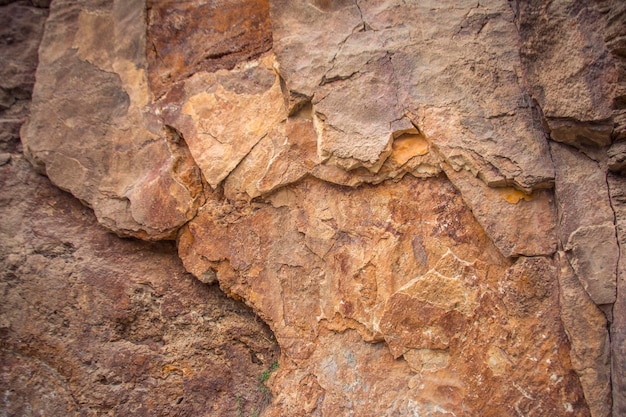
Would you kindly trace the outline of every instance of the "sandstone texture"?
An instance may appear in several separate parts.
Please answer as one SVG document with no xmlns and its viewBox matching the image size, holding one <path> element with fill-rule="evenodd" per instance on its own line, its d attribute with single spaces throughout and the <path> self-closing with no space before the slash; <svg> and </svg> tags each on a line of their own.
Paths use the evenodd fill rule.
<svg viewBox="0 0 626 417">
<path fill-rule="evenodd" d="M 25 152 L 38 167 L 60 187 L 68 191 L 93 208 L 101 222 L 122 235 L 150 238 L 171 238 L 177 229 L 195 214 L 201 190 L 201 175 L 187 149 L 150 109 L 152 98 L 147 72 L 145 25 L 145 5 L 123 1 L 82 3 L 54 1 L 38 55 L 40 62 L 36 76 L 39 81 L 35 88 L 32 117 L 23 128 L 23 137 L 32 138 L 25 141 Z M 79 143 L 68 141 L 66 137 L 80 137 Z"/>
<path fill-rule="evenodd" d="M 7 48 L 7 54 L 28 53 L 28 61 L 15 54 L 25 91 L 32 86 L 36 44 L 42 35 L 32 100 L 3 85 L 2 111 L 14 115 L 0 161 L 6 214 L 5 284 L 3 384 L 16 387 L 10 404 L 16 411 L 49 407 L 50 412 L 204 415 L 321 416 L 619 416 L 626 413 L 626 311 L 624 299 L 626 231 L 626 6 L 619 2 L 533 1 L 270 0 L 190 1 L 54 0 L 41 36 L 45 12 L 22 0 L 1 7 L 14 15 L 40 15 L 25 48 Z M 25 156 L 38 171 L 93 210 L 98 223 L 119 236 L 148 241 L 122 240 L 101 230 L 87 211 L 27 169 L 14 135 L 30 107 L 30 116 L 20 130 Z M 48 293 L 70 295 L 42 297 L 46 274 L 55 279 Z M 28 196 L 28 186 L 46 190 L 43 196 Z M 41 357 L 35 344 L 54 345 Z M 80 342 L 75 334 L 89 334 L 90 342 Z"/>
</svg>

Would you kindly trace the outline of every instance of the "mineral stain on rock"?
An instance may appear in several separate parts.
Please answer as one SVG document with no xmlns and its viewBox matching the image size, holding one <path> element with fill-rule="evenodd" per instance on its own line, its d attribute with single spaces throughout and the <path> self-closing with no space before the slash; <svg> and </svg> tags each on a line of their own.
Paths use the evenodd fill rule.
<svg viewBox="0 0 626 417">
<path fill-rule="evenodd" d="M 625 411 L 624 322 L 623 185 L 625 5 L 602 1 L 587 5 L 572 1 L 484 2 L 325 1 L 189 1 L 55 0 L 44 30 L 31 106 L 29 99 L 36 62 L 33 45 L 20 82 L 2 84 L 1 111 L 11 120 L 2 134 L 2 212 L 9 221 L 2 225 L 5 307 L 0 312 L 4 406 L 15 415 L 29 409 L 55 414 L 334 416 L 426 415 L 483 416 L 619 416 Z M 121 240 L 100 228 L 88 210 L 31 172 L 20 153 L 16 132 L 31 107 L 20 135 L 27 158 L 56 185 L 92 208 L 98 222 L 118 235 L 152 241 Z M 0 7 L 14 16 L 42 15 L 34 34 L 42 34 L 43 14 L 21 0 Z M 11 64 L 22 59 L 8 43 L 3 47 Z"/>
</svg>

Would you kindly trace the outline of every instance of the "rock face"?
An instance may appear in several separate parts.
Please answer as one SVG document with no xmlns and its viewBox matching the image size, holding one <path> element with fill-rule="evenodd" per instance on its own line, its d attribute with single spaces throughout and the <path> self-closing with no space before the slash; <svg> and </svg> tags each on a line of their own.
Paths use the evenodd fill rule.
<svg viewBox="0 0 626 417">
<path fill-rule="evenodd" d="M 209 314 L 201 302 L 226 302 L 203 285 L 217 283 L 226 294 L 249 305 L 270 327 L 281 351 L 278 369 L 263 374 L 273 397 L 263 416 L 481 415 L 486 416 L 617 416 L 626 413 L 624 276 L 624 209 L 626 37 L 626 6 L 602 0 L 587 5 L 572 0 L 512 2 L 502 0 L 410 3 L 398 0 L 190 1 L 54 0 L 40 49 L 31 115 L 21 131 L 26 157 L 55 184 L 92 207 L 99 222 L 117 234 L 148 240 L 174 239 L 185 269 L 199 280 L 195 284 L 179 272 L 177 286 L 167 287 L 158 271 L 174 271 L 176 262 L 163 254 L 163 244 L 119 243 L 129 262 L 151 271 L 149 288 L 134 278 L 100 290 L 105 298 L 93 298 L 100 317 L 121 314 L 128 357 L 147 365 L 120 375 L 123 384 L 139 384 L 162 360 L 170 296 L 173 310 L 196 318 Z M 190 413 L 197 413 L 203 389 L 216 406 L 209 415 L 241 415 L 270 397 L 233 393 L 225 376 L 210 378 L 198 370 Z M 78 404 L 67 374 L 23 382 L 11 371 L 36 366 L 16 355 L 7 374 L 27 392 L 61 393 L 50 406 L 59 409 L 97 403 L 91 396 Z M 260 341 L 261 327 L 221 343 L 243 353 L 246 347 L 258 369 L 267 369 L 275 351 Z M 201 349 L 213 335 L 193 321 L 188 352 L 210 351 L 215 367 L 247 364 L 238 353 L 218 359 L 216 344 Z M 163 324 L 137 344 L 134 306 L 156 298 L 159 309 L 140 316 Z M 195 380 L 176 357 L 167 369 L 178 378 Z M 112 313 L 104 306 L 131 291 L 124 312 Z M 66 277 L 67 282 L 93 281 L 108 268 Z M 134 256 L 139 247 L 156 260 Z M 165 381 L 154 390 L 174 391 Z"/>
<path fill-rule="evenodd" d="M 183 142 L 150 110 L 152 98 L 147 72 L 145 25 L 145 5 L 123 1 L 83 3 L 55 1 L 41 46 L 37 79 L 41 80 L 35 88 L 32 116 L 23 131 L 26 155 L 58 185 L 91 206 L 102 223 L 122 235 L 149 238 L 171 238 L 177 229 L 194 215 L 200 201 L 201 175 Z M 66 137 L 80 137 L 80 144 L 68 141 Z"/>
<path fill-rule="evenodd" d="M 35 173 L 23 157 L 14 154 L 11 163 L 2 166 L 0 202 L 3 220 L 0 233 L 3 268 L 0 282 L 3 302 L 0 308 L 0 388 L 3 393 L 0 407 L 6 415 L 56 415 L 60 416 L 97 415 L 237 415 L 257 413 L 267 405 L 269 395 L 259 385 L 259 378 L 278 358 L 278 347 L 269 331 L 243 303 L 228 299 L 214 286 L 207 286 L 185 272 L 171 243 L 150 243 L 121 240 L 98 225 L 91 211 Z"/>
<path fill-rule="evenodd" d="M 18 137 L 2 136 L 1 152 L 8 157 L 0 163 L 0 296 L 0 416 L 201 415 L 239 416 L 259 414 L 272 398 L 259 378 L 275 366 L 279 349 L 271 332 L 248 307 L 225 296 L 217 287 L 203 284 L 184 270 L 172 243 L 151 243 L 119 239 L 98 224 L 91 210 L 35 172 L 19 151 Z M 16 109 L 26 111 L 37 57 L 37 45 L 47 11 L 32 8 L 23 1 L 0 7 L 3 41 L 15 36 L 0 53 L 5 59 L 2 70 L 13 73 L 2 78 L 3 86 L 10 85 L 19 97 L 4 115 L 8 121 L 2 134 L 13 135 L 19 118 L 9 119 Z"/>
<path fill-rule="evenodd" d="M 400 183 L 347 189 L 310 179 L 271 195 L 265 205 L 259 200 L 247 215 L 225 206 L 222 201 L 207 205 L 179 236 L 179 251 L 187 269 L 199 276 L 216 274 L 226 292 L 248 301 L 271 326 L 282 349 L 283 361 L 276 377 L 277 397 L 269 415 L 408 415 L 434 408 L 452 415 L 514 415 L 517 409 L 527 413 L 567 415 L 566 409 L 585 410 L 577 380 L 570 372 L 568 347 L 558 316 L 556 271 L 549 258 L 519 258 L 514 264 L 503 258 L 481 229 L 450 183 L 442 177 L 426 181 L 407 177 Z M 312 398 L 303 403 L 303 393 L 290 387 L 306 385 Z M 384 350 L 371 344 L 385 341 Z M 225 236 L 224 241 L 214 242 L 214 236 Z"/>
</svg>

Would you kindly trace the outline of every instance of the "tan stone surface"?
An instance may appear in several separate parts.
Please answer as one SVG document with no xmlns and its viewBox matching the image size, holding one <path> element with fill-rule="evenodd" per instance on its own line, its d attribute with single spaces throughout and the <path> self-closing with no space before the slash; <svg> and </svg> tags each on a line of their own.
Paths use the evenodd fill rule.
<svg viewBox="0 0 626 417">
<path fill-rule="evenodd" d="M 622 186 L 614 175 L 609 201 L 607 170 L 622 172 L 622 145 L 611 141 L 623 138 L 623 8 L 603 0 L 589 5 L 567 0 L 516 2 L 500 1 L 408 4 L 401 0 L 187 1 L 56 0 L 45 33 L 30 123 L 22 130 L 28 157 L 58 185 L 92 207 L 101 223 L 117 233 L 151 240 L 175 238 L 185 268 L 205 284 L 218 283 L 229 296 L 247 303 L 270 327 L 281 350 L 280 365 L 261 378 L 274 397 L 264 416 L 418 415 L 553 416 L 619 415 L 623 400 L 623 364 L 608 352 L 619 355 L 624 337 L 621 292 L 621 260 L 615 226 Z M 196 385 L 232 402 L 217 402 L 216 412 L 254 414 L 250 401 L 241 411 L 231 389 L 206 380 Z M 173 297 L 181 305 L 202 299 L 184 292 Z M 14 154 L 0 155 L 0 167 L 13 167 Z M 148 372 L 129 367 L 127 379 Z M 239 352 L 240 343 L 231 339 L 223 343 Z M 127 356 L 144 352 L 134 345 Z M 616 407 L 611 411 L 611 380 Z M 208 336 L 196 327 L 188 332 Z"/>
<path fill-rule="evenodd" d="M 551 152 L 556 168 L 556 183 L 555 190 L 559 214 L 559 238 L 568 260 L 582 285 L 596 305 L 611 304 L 616 301 L 616 275 L 619 252 L 616 236 L 614 213 L 612 209 L 607 186 L 607 174 L 606 161 L 595 162 L 583 153 L 572 147 L 555 143 L 551 143 Z"/>
<path fill-rule="evenodd" d="M 286 118 L 279 79 L 272 69 L 273 60 L 268 57 L 263 60 L 250 63 L 243 67 L 228 71 L 224 70 L 213 73 L 203 73 L 195 75 L 184 83 L 183 92 L 176 89 L 166 97 L 161 104 L 165 122 L 176 127 L 183 135 L 192 155 L 208 183 L 214 188 L 221 183 L 261 139 L 268 135 L 274 127 Z"/>
<path fill-rule="evenodd" d="M 32 117 L 22 130 L 22 138 L 27 156 L 61 188 L 67 190 L 92 207 L 102 223 L 120 234 L 150 238 L 171 238 L 175 230 L 195 214 L 201 189 L 200 174 L 183 142 L 171 139 L 163 123 L 148 109 L 152 99 L 146 73 L 144 3 L 120 1 L 103 2 L 75 2 L 55 1 L 52 7 L 41 49 L 37 77 L 39 81 L 34 92 Z"/>
<path fill-rule="evenodd" d="M 297 108 L 302 102 L 311 101 L 318 134 L 318 153 L 328 163 L 351 169 L 361 166 L 375 172 L 388 156 L 396 124 L 409 125 L 409 119 L 416 123 L 455 169 L 468 169 L 493 186 L 514 185 L 529 192 L 535 188 L 549 186 L 553 175 L 543 134 L 532 116 L 528 97 L 521 86 L 519 57 L 509 46 L 519 41 L 511 8 L 502 2 L 489 2 L 476 7 L 475 1 L 457 2 L 449 8 L 434 1 L 408 5 L 401 1 L 299 2 L 273 1 L 271 7 L 274 30 L 274 48 L 289 95 L 291 106 Z"/>
<path fill-rule="evenodd" d="M 349 189 L 308 178 L 250 204 L 229 202 L 215 193 L 179 237 L 179 252 L 187 269 L 197 276 L 216 275 L 222 288 L 231 296 L 244 299 L 269 323 L 282 349 L 281 364 L 273 384 L 276 395 L 269 415 L 385 415 L 407 415 L 413 409 L 437 408 L 458 414 L 514 415 L 516 409 L 542 414 L 565 415 L 570 407 L 585 415 L 578 383 L 569 370 L 568 344 L 558 319 L 556 272 L 549 258 L 521 258 L 512 266 L 488 239 L 452 185 L 443 178 L 419 179 L 408 176 L 399 182 Z M 419 359 L 425 350 L 444 354 L 434 358 Z"/>
<path fill-rule="evenodd" d="M 573 367 L 579 375 L 581 384 L 592 416 L 606 417 L 611 416 L 611 409 L 610 344 L 606 317 L 584 290 L 581 284 L 575 277 L 574 272 L 563 253 L 559 253 L 559 279 L 561 314 L 563 324 L 571 342 L 572 349 L 570 354 Z"/>
<path fill-rule="evenodd" d="M 465 201 L 478 221 L 504 256 L 519 256 L 552 255 L 556 249 L 556 216 L 553 193 L 548 190 L 538 190 L 529 195 L 512 187 L 496 188 L 489 187 L 468 171 L 456 171 L 445 164 L 444 170 L 451 181 L 462 193 Z"/>
</svg>

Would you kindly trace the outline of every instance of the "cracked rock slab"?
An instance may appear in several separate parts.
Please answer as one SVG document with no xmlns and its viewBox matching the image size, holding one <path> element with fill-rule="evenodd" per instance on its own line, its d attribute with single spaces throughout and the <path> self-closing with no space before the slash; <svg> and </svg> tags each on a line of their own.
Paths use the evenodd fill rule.
<svg viewBox="0 0 626 417">
<path fill-rule="evenodd" d="M 575 148 L 558 143 L 551 143 L 551 152 L 556 168 L 556 178 L 555 191 L 559 217 L 558 235 L 567 258 L 574 269 L 576 275 L 591 298 L 597 305 L 610 304 L 616 301 L 616 273 L 619 256 L 619 249 L 616 237 L 615 220 L 607 183 L 607 173 L 606 160 L 596 162 Z"/>
<path fill-rule="evenodd" d="M 511 10 L 507 4 L 494 2 L 476 7 L 476 2 L 466 1 L 445 9 L 429 2 L 409 6 L 399 1 L 374 2 L 370 1 L 341 2 L 331 6 L 325 2 L 298 2 L 293 8 L 280 1 L 273 1 L 271 9 L 274 28 L 274 48 L 281 76 L 284 80 L 290 109 L 312 101 L 318 135 L 318 152 L 326 162 L 348 169 L 363 167 L 376 172 L 388 156 L 393 122 L 410 116 L 445 159 L 457 169 L 468 169 L 492 186 L 515 186 L 529 193 L 534 189 L 551 186 L 554 175 L 540 121 L 534 117 L 530 102 L 521 84 L 519 56 L 509 47 L 519 41 Z"/>
<path fill-rule="evenodd" d="M 151 97 L 146 68 L 145 2 L 81 0 L 77 2 L 59 0 L 53 3 L 42 42 L 30 120 L 24 125 L 21 135 L 27 157 L 59 187 L 70 192 L 93 208 L 101 222 L 119 234 L 150 239 L 172 238 L 176 230 L 193 216 L 199 202 L 202 187 L 200 174 L 183 142 L 168 142 L 165 126 L 150 112 Z"/>
<path fill-rule="evenodd" d="M 259 376 L 277 361 L 279 350 L 268 328 L 243 303 L 227 298 L 217 287 L 203 284 L 184 270 L 172 242 L 144 242 L 134 239 L 120 239 L 102 227 L 89 209 L 36 173 L 22 155 L 14 154 L 11 162 L 0 167 L 0 290 L 2 297 L 0 310 L 0 415 L 84 416 L 111 415 L 216 415 L 233 417 L 260 412 L 268 404 L 269 395 L 259 389 Z"/>
<path fill-rule="evenodd" d="M 405 176 L 401 181 L 362 186 L 352 189 L 306 177 L 252 201 L 227 199 L 218 191 L 212 194 L 198 216 L 183 229 L 179 239 L 179 253 L 187 269 L 199 277 L 214 274 L 227 294 L 245 300 L 271 327 L 282 350 L 280 367 L 271 381 L 276 396 L 266 413 L 271 416 L 294 415 L 336 416 L 351 412 L 365 416 L 382 415 L 391 408 L 400 415 L 432 405 L 459 415 L 466 413 L 493 416 L 514 415 L 516 406 L 527 411 L 538 407 L 554 416 L 567 416 L 569 408 L 588 416 L 580 385 L 569 365 L 569 344 L 559 321 L 556 271 L 548 257 L 520 258 L 514 263 L 502 255 L 473 217 L 458 191 L 442 176 L 424 179 Z"/>
</svg>

